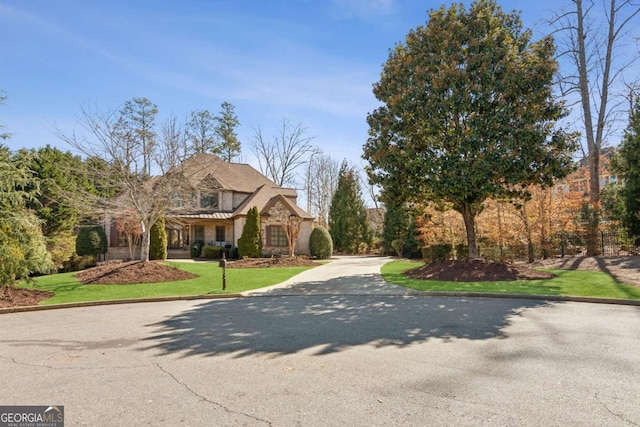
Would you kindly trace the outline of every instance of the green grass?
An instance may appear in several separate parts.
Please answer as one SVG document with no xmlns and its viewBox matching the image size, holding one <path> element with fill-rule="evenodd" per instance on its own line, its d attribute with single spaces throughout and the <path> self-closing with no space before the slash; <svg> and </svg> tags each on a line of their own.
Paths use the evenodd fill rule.
<svg viewBox="0 0 640 427">
<path fill-rule="evenodd" d="M 640 299 L 640 288 L 617 283 L 610 275 L 602 272 L 568 270 L 542 269 L 553 273 L 557 276 L 552 279 L 513 281 L 477 282 L 456 282 L 412 279 L 402 274 L 406 270 L 422 266 L 423 262 L 409 261 L 393 261 L 384 265 L 381 270 L 384 279 L 388 281 L 405 287 L 423 291 L 477 292 L 482 293 L 503 293 L 593 297 L 627 299 Z"/>
<path fill-rule="evenodd" d="M 84 285 L 74 277 L 77 272 L 57 274 L 34 278 L 35 286 L 31 284 L 21 284 L 25 287 L 54 292 L 55 296 L 39 303 L 45 305 L 78 302 L 176 296 L 185 296 L 207 294 L 237 293 L 273 285 L 284 281 L 310 267 L 265 268 L 249 269 L 226 269 L 226 290 L 222 291 L 222 270 L 217 263 L 193 263 L 169 262 L 168 265 L 190 272 L 199 276 L 193 279 L 179 281 L 130 285 Z"/>
</svg>

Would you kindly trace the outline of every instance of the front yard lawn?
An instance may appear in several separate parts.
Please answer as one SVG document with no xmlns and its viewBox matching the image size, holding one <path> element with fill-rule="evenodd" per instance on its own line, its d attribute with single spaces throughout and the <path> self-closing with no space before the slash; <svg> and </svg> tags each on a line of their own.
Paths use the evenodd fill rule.
<svg viewBox="0 0 640 427">
<path fill-rule="evenodd" d="M 384 265 L 381 270 L 383 276 L 386 281 L 409 288 L 423 291 L 499 293 L 549 295 L 593 297 L 640 300 L 640 288 L 618 283 L 608 274 L 601 272 L 570 270 L 542 269 L 553 273 L 557 276 L 551 279 L 510 281 L 478 282 L 456 282 L 412 279 L 404 275 L 404 271 L 421 266 L 421 261 L 391 261 Z"/>
<path fill-rule="evenodd" d="M 44 305 L 79 302 L 177 296 L 187 296 L 209 294 L 237 293 L 273 285 L 282 282 L 311 267 L 299 267 L 248 269 L 226 269 L 226 290 L 222 291 L 222 270 L 217 263 L 196 263 L 168 262 L 167 265 L 196 274 L 197 278 L 180 281 L 127 285 L 85 285 L 73 276 L 78 272 L 56 274 L 34 278 L 36 289 L 54 292 L 55 296 L 39 303 Z M 22 287 L 31 288 L 32 284 L 22 283 Z"/>
</svg>

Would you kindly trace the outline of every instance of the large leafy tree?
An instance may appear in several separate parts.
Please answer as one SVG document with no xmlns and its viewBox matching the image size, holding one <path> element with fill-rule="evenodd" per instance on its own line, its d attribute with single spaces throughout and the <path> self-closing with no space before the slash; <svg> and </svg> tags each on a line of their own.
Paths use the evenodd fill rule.
<svg viewBox="0 0 640 427">
<path fill-rule="evenodd" d="M 635 236 L 640 237 L 640 97 L 635 102 L 630 116 L 629 123 L 622 142 L 619 147 L 618 153 L 613 159 L 613 167 L 615 171 L 623 181 L 623 185 L 619 190 L 619 196 L 624 207 L 622 210 L 622 221 L 624 225 L 630 233 Z"/>
<path fill-rule="evenodd" d="M 80 157 L 48 146 L 29 150 L 24 149 L 20 150 L 15 154 L 15 158 L 25 162 L 28 168 L 38 179 L 38 191 L 34 193 L 34 198 L 27 202 L 27 207 L 32 210 L 41 222 L 42 231 L 47 240 L 47 247 L 57 268 L 61 268 L 73 255 L 75 251 L 75 227 L 83 215 L 84 207 L 82 202 L 72 196 L 78 193 L 77 189 L 95 194 L 99 193 L 95 185 L 88 177 L 86 164 Z M 36 186 L 33 182 L 29 187 L 35 190 Z"/>
<path fill-rule="evenodd" d="M 368 115 L 369 138 L 364 148 L 364 158 L 369 160 L 369 178 L 402 201 L 440 201 L 449 203 L 464 217 L 470 258 L 478 257 L 475 221 L 484 201 L 489 197 L 506 198 L 526 197 L 528 184 L 551 185 L 554 179 L 565 176 L 570 166 L 575 145 L 572 138 L 555 125 L 565 113 L 564 105 L 553 98 L 552 79 L 558 68 L 554 56 L 555 49 L 551 36 L 532 43 L 530 31 L 524 29 L 517 13 L 506 14 L 493 0 L 480 0 L 472 4 L 467 11 L 462 4 L 431 11 L 427 24 L 409 32 L 404 43 L 391 50 L 380 79 L 374 86 L 374 95 L 384 104 Z"/>
<path fill-rule="evenodd" d="M 333 242 L 334 251 L 350 253 L 358 253 L 362 247 L 371 247 L 373 238 L 357 175 L 344 161 L 341 167 L 337 187 L 331 202 L 329 213 L 329 229 Z"/>
<path fill-rule="evenodd" d="M 8 148 L 0 143 L 0 290 L 0 297 L 9 286 L 13 285 L 16 279 L 26 279 L 33 273 L 45 273 L 52 267 L 51 256 L 47 251 L 39 220 L 27 207 L 27 203 L 34 200 L 38 190 L 38 181 L 28 166 L 30 161 L 24 157 L 12 156 Z M 9 139 L 10 133 L 0 133 L 0 140 Z M 5 96 L 0 95 L 0 105 L 4 102 Z M 5 127 L 0 124 L 0 131 Z"/>
<path fill-rule="evenodd" d="M 50 256 L 46 249 L 45 240 L 42 234 L 39 220 L 26 206 L 28 202 L 33 200 L 37 190 L 37 180 L 28 168 L 28 164 L 24 159 L 12 156 L 7 147 L 0 145 L 0 288 L 5 288 L 14 284 L 15 279 L 27 279 L 31 273 L 45 273 L 52 267 Z"/>
</svg>

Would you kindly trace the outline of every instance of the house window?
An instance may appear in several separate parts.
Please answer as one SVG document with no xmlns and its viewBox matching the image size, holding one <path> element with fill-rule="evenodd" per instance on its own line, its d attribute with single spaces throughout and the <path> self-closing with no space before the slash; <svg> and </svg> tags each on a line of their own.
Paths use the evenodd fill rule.
<svg viewBox="0 0 640 427">
<path fill-rule="evenodd" d="M 200 198 L 200 207 L 203 208 L 217 208 L 218 206 L 218 195 L 217 193 L 215 194 L 202 194 Z"/>
<path fill-rule="evenodd" d="M 215 232 L 217 242 L 223 242 L 226 240 L 225 235 L 225 227 L 223 226 L 216 226 Z"/>
<path fill-rule="evenodd" d="M 199 243 L 203 243 L 205 238 L 204 226 L 194 226 L 194 243 L 199 242 Z"/>
<path fill-rule="evenodd" d="M 267 240 L 267 245 L 275 247 L 288 247 L 288 243 L 287 240 L 286 235 L 282 226 L 266 226 Z"/>
</svg>

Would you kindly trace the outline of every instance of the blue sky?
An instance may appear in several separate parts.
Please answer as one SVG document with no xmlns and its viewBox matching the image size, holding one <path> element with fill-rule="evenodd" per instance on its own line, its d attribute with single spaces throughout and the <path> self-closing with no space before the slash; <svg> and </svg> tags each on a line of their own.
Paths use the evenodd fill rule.
<svg viewBox="0 0 640 427">
<path fill-rule="evenodd" d="M 171 113 L 184 118 L 191 110 L 206 109 L 217 113 L 223 100 L 233 104 L 241 124 L 238 130 L 243 149 L 242 160 L 255 165 L 249 144 L 258 125 L 266 136 L 272 135 L 283 118 L 305 126 L 317 146 L 337 160 L 345 158 L 352 164 L 362 165 L 361 149 L 367 138 L 366 114 L 379 105 L 371 92 L 392 45 L 403 40 L 408 31 L 427 22 L 427 10 L 440 7 L 445 2 L 428 0 L 190 0 L 179 1 L 159 0 L 0 0 L 0 88 L 8 98 L 0 108 L 0 123 L 14 136 L 4 143 L 13 150 L 51 145 L 64 150 L 71 149 L 53 135 L 52 126 L 70 133 L 77 124 L 75 117 L 83 105 L 93 104 L 113 108 L 134 97 L 146 97 L 159 106 L 161 119 Z M 571 3 L 567 0 L 505 1 L 501 2 L 505 10 L 521 9 L 524 22 L 538 37 L 548 31 L 543 22 L 552 9 Z"/>
</svg>

